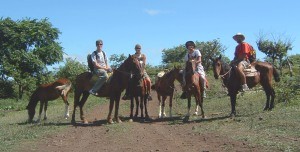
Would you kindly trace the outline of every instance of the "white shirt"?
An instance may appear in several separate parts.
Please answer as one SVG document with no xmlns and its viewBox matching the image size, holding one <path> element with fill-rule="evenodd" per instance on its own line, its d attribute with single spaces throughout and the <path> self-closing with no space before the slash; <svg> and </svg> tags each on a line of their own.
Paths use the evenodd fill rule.
<svg viewBox="0 0 300 152">
<path fill-rule="evenodd" d="M 96 58 L 96 54 L 93 52 L 91 55 L 92 61 L 98 63 L 100 66 L 105 67 L 106 67 L 105 57 L 104 59 L 103 51 L 97 52 L 99 51 L 96 51 L 97 53 L 98 58 L 97 56 Z"/>
</svg>

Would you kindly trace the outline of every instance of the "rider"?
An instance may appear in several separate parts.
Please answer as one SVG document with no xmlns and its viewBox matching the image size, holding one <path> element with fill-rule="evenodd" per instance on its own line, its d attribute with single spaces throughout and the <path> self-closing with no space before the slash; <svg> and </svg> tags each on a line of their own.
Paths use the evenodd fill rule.
<svg viewBox="0 0 300 152">
<path fill-rule="evenodd" d="M 242 33 L 237 33 L 237 34 L 233 36 L 233 38 L 238 44 L 235 49 L 234 58 L 232 62 L 231 60 L 231 65 L 233 65 L 237 67 L 237 71 L 238 75 L 242 78 L 241 79 L 242 84 L 241 89 L 242 87 L 241 91 L 243 92 L 249 90 L 249 89 L 246 82 L 246 77 L 243 71 L 246 68 L 250 66 L 249 58 L 251 49 L 253 49 L 251 45 L 245 42 L 244 43 L 245 37 Z"/>
<path fill-rule="evenodd" d="M 152 98 L 150 94 L 151 92 L 150 93 L 151 87 L 151 82 L 150 78 L 147 73 L 145 69 L 146 65 L 146 55 L 141 53 L 141 46 L 140 44 L 136 44 L 135 47 L 135 52 L 134 56 L 139 60 L 140 64 L 140 65 L 144 67 L 144 74 L 143 74 L 145 79 L 146 79 L 147 82 L 148 80 L 147 86 L 148 84 L 150 85 L 146 87 L 148 88 L 147 90 L 148 95 L 149 93 L 148 100 L 152 100 Z M 127 87 L 126 90 L 125 95 L 121 98 L 124 100 L 129 100 L 130 98 L 129 92 Z"/>
<path fill-rule="evenodd" d="M 195 48 L 196 47 L 194 42 L 192 41 L 187 41 L 185 44 L 185 45 L 188 50 L 188 51 L 184 58 L 185 62 L 191 59 L 196 60 L 196 71 L 200 76 L 201 86 L 201 90 L 203 90 L 202 94 L 205 99 L 206 97 L 206 91 L 205 93 L 206 86 L 206 75 L 203 67 L 201 63 L 202 62 L 200 50 Z M 184 90 L 181 96 L 182 99 L 185 99 L 186 97 L 186 91 Z M 185 71 L 183 74 L 183 86 L 185 86 Z"/>
<path fill-rule="evenodd" d="M 97 75 L 99 79 L 96 82 L 91 90 L 89 90 L 89 93 L 93 95 L 98 95 L 97 92 L 103 85 L 106 81 L 108 79 L 108 75 L 107 72 L 112 72 L 112 69 L 109 67 L 105 53 L 102 49 L 103 45 L 103 41 L 101 40 L 97 40 L 96 43 L 96 47 L 97 47 L 96 51 L 94 51 L 91 55 L 91 57 L 93 64 L 94 67 L 93 74 Z"/>
</svg>

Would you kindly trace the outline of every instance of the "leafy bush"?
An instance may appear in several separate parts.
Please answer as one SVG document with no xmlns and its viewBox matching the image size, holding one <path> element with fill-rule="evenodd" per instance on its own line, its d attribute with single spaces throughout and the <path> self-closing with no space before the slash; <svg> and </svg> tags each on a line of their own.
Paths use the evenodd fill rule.
<svg viewBox="0 0 300 152">
<path fill-rule="evenodd" d="M 10 98 L 15 97 L 15 95 L 13 87 L 13 82 L 8 80 L 0 80 L 0 87 L 1 85 L 0 90 L 0 98 Z"/>
</svg>

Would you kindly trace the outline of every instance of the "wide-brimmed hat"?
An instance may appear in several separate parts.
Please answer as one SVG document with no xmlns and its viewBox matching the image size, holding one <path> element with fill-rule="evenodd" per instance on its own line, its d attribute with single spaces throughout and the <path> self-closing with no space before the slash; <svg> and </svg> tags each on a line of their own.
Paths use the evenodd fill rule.
<svg viewBox="0 0 300 152">
<path fill-rule="evenodd" d="M 238 33 L 234 35 L 233 38 L 236 42 L 239 38 L 240 39 L 243 41 L 245 40 L 245 36 L 241 33 Z"/>
</svg>

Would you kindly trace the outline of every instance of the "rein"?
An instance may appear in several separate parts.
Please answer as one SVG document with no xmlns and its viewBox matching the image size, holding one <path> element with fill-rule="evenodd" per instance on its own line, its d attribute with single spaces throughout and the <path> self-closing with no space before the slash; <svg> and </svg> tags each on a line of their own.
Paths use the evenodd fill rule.
<svg viewBox="0 0 300 152">
<path fill-rule="evenodd" d="M 230 67 L 230 68 L 225 74 L 221 75 L 218 76 L 222 78 L 224 78 L 228 73 L 229 75 L 230 70 L 231 72 L 232 67 Z"/>
</svg>

